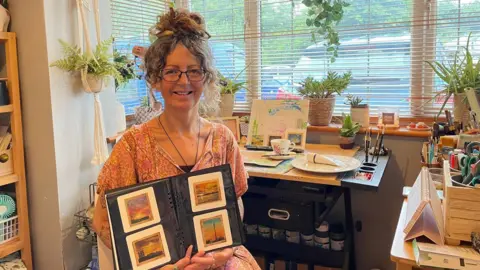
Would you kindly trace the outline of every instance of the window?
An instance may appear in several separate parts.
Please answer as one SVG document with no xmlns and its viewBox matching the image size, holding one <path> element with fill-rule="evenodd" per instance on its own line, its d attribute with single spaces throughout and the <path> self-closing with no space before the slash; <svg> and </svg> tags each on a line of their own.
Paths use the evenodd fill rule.
<svg viewBox="0 0 480 270">
<path fill-rule="evenodd" d="M 150 43 L 148 33 L 148 29 L 155 24 L 158 15 L 162 14 L 168 9 L 168 1 L 156 0 L 111 0 L 112 24 L 112 34 L 115 38 L 114 49 L 125 55 L 131 56 L 132 48 L 137 45 L 148 47 Z M 126 85 L 118 90 L 116 94 L 119 101 L 125 106 L 126 114 L 130 115 L 134 113 L 134 108 L 138 107 L 143 97 L 147 96 L 147 86 L 144 79 L 132 80 Z M 137 69 L 139 75 L 144 74 L 141 70 Z M 137 66 L 140 65 L 140 61 L 137 61 Z"/>
<path fill-rule="evenodd" d="M 250 101 L 255 98 L 268 99 L 299 98 L 297 91 L 300 82 L 308 76 L 322 79 L 328 70 L 343 72 L 352 71 L 353 79 L 346 92 L 360 96 L 369 102 L 373 114 L 380 108 L 399 108 L 401 115 L 434 115 L 443 103 L 438 99 L 426 106 L 422 105 L 434 96 L 435 91 L 441 90 L 443 84 L 426 64 L 426 60 L 447 61 L 458 46 L 465 45 L 467 34 L 472 31 L 472 51 L 478 59 L 480 52 L 480 5 L 480 0 L 352 0 L 350 6 L 344 9 L 344 16 L 338 28 L 341 44 L 336 61 L 332 64 L 321 41 L 316 44 L 312 41 L 310 31 L 305 24 L 307 9 L 300 0 L 187 0 L 177 2 L 177 6 L 183 6 L 200 13 L 205 17 L 207 28 L 212 37 L 209 41 L 215 58 L 215 65 L 223 75 L 233 78 L 240 74 L 238 80 L 247 81 L 248 91 L 243 90 L 236 94 L 235 111 L 249 112 Z M 117 42 L 116 47 L 125 46 L 129 51 L 132 45 L 148 44 L 147 29 L 155 22 L 156 16 L 166 9 L 165 1 L 142 1 L 112 0 L 114 36 L 124 44 Z M 117 93 L 121 102 L 126 105 L 127 113 L 131 113 L 147 90 L 143 81 L 135 81 Z M 348 106 L 344 105 L 344 97 L 337 97 L 335 113 L 348 112 Z"/>
<path fill-rule="evenodd" d="M 343 20 L 338 27 L 341 40 L 339 55 L 335 62 L 331 63 L 322 43 L 315 44 L 305 23 L 307 10 L 300 0 L 236 0 L 224 1 L 220 4 L 214 0 L 191 0 L 188 8 L 203 14 L 207 22 L 208 29 L 212 35 L 212 45 L 230 49 L 213 50 L 221 71 L 227 70 L 233 74 L 247 66 L 247 70 L 241 79 L 248 79 L 249 89 L 255 93 L 241 92 L 236 95 L 236 111 L 247 111 L 249 98 L 256 97 L 263 99 L 299 98 L 296 90 L 302 80 L 309 76 L 319 79 L 323 78 L 328 70 L 340 72 L 352 71 L 353 79 L 346 92 L 361 96 L 370 104 L 373 113 L 380 108 L 391 107 L 399 108 L 401 115 L 432 115 L 441 107 L 441 101 L 435 101 L 433 105 L 423 106 L 426 101 L 431 99 L 436 91 L 442 89 L 442 83 L 425 63 L 425 60 L 446 60 L 457 47 L 464 43 L 469 31 L 473 31 L 476 38 L 473 42 L 474 46 L 480 46 L 480 17 L 474 15 L 480 11 L 480 0 L 360 0 L 350 1 L 351 5 L 345 9 Z M 342 98 L 338 97 L 336 103 L 336 113 L 349 111 Z M 258 81 L 257 85 L 251 86 L 251 81 Z"/>
</svg>

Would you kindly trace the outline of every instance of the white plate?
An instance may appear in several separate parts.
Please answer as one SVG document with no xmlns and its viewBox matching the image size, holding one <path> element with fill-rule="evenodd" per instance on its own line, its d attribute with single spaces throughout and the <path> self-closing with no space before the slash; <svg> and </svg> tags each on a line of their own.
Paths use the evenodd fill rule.
<svg viewBox="0 0 480 270">
<path fill-rule="evenodd" d="M 287 155 L 279 155 L 273 152 L 269 153 L 264 156 L 270 159 L 277 160 L 286 160 L 291 159 L 296 157 L 296 153 L 295 152 L 291 152 Z"/>
<path fill-rule="evenodd" d="M 334 166 L 323 164 L 317 164 L 308 162 L 306 156 L 296 157 L 291 163 L 293 167 L 302 170 L 311 172 L 322 173 L 338 173 L 345 172 L 357 169 L 362 164 L 356 159 L 351 157 L 334 155 L 325 155 L 336 160 L 341 166 Z"/>
</svg>

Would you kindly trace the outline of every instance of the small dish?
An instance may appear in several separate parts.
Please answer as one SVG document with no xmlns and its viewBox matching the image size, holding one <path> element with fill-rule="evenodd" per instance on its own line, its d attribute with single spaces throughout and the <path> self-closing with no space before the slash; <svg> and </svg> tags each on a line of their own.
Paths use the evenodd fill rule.
<svg viewBox="0 0 480 270">
<path fill-rule="evenodd" d="M 407 126 L 407 129 L 413 131 L 427 131 L 431 130 L 431 127 L 417 128 L 416 126 L 415 128 Z"/>
<path fill-rule="evenodd" d="M 279 155 L 273 152 L 270 153 L 262 156 L 269 158 L 269 159 L 278 160 L 285 160 L 292 159 L 296 157 L 296 153 L 295 152 L 291 152 L 287 155 Z"/>
</svg>

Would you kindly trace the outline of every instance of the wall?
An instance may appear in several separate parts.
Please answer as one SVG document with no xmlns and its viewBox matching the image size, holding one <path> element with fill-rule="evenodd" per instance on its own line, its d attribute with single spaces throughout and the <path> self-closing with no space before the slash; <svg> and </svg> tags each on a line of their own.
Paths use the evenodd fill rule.
<svg viewBox="0 0 480 270">
<path fill-rule="evenodd" d="M 88 206 L 88 185 L 96 181 L 99 168 L 90 163 L 93 152 L 93 96 L 83 92 L 78 77 L 71 76 L 55 68 L 48 68 L 50 63 L 63 56 L 58 39 L 62 39 L 70 43 L 78 43 L 77 20 L 74 1 L 42 0 L 33 1 L 11 1 L 10 7 L 13 20 L 11 29 L 18 34 L 18 50 L 24 124 L 28 187 L 32 237 L 32 244 L 35 269 L 78 269 L 89 261 L 90 253 L 89 246 L 76 240 L 74 213 Z M 107 135 L 114 135 L 114 122 L 107 119 L 114 119 L 114 90 L 111 82 L 101 95 L 105 125 Z M 102 39 L 108 37 L 111 33 L 109 1 L 100 1 Z M 96 41 L 92 14 L 90 28 L 93 42 Z"/>
<path fill-rule="evenodd" d="M 384 145 L 392 150 L 392 154 L 377 192 L 373 192 L 357 190 L 352 190 L 352 205 L 354 221 L 362 221 L 362 232 L 355 232 L 356 257 L 357 269 L 366 270 L 376 268 L 384 270 L 395 269 L 395 265 L 390 261 L 390 250 L 403 200 L 402 195 L 403 186 L 413 184 L 420 171 L 419 153 L 424 139 L 394 136 L 385 136 Z M 333 133 L 308 132 L 307 137 L 307 143 L 338 144 L 338 135 Z M 338 221 L 344 218 L 343 199 L 340 199 L 328 220 Z M 363 134 L 357 136 L 356 141 L 357 145 L 363 145 Z"/>
</svg>

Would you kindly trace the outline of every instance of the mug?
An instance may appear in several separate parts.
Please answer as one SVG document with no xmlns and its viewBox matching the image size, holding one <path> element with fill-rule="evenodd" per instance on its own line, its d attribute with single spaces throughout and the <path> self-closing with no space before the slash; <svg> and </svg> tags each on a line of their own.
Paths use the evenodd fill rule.
<svg viewBox="0 0 480 270">
<path fill-rule="evenodd" d="M 287 155 L 291 152 L 290 151 L 294 149 L 295 145 L 294 143 L 287 139 L 274 139 L 270 141 L 274 152 L 279 155 Z"/>
</svg>

